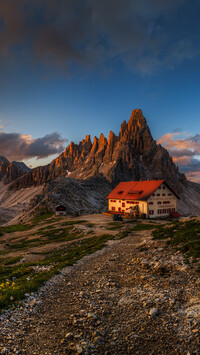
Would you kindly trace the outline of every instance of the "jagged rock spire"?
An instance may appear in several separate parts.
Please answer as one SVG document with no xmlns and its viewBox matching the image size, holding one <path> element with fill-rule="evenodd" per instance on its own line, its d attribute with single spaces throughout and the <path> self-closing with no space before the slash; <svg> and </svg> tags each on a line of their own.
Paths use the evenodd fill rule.
<svg viewBox="0 0 200 355">
<path fill-rule="evenodd" d="M 111 131 L 107 140 L 101 132 L 99 139 L 95 136 L 92 144 L 89 134 L 78 145 L 71 142 L 64 152 L 48 166 L 38 170 L 36 169 L 25 178 L 20 180 L 21 186 L 34 183 L 39 184 L 55 178 L 59 176 L 67 176 L 70 172 L 70 177 L 77 179 L 85 179 L 90 176 L 94 176 L 97 172 L 104 175 L 108 180 L 114 183 L 124 180 L 156 178 L 158 176 L 167 180 L 175 186 L 179 184 L 179 181 L 183 181 L 183 176 L 179 172 L 173 162 L 170 158 L 168 152 L 162 147 L 156 144 L 152 137 L 148 126 L 145 117 L 140 109 L 136 109 L 132 111 L 128 124 L 125 120 L 121 126 L 119 137 Z"/>
</svg>

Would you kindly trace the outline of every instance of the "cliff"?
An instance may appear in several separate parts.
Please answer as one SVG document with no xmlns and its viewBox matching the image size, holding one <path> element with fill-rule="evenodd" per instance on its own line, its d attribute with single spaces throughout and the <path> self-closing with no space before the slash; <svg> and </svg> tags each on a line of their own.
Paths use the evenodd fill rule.
<svg viewBox="0 0 200 355">
<path fill-rule="evenodd" d="M 24 163 L 20 162 L 15 162 L 17 161 L 10 162 L 4 157 L 0 156 L 0 181 L 3 181 L 4 184 L 7 184 L 14 181 L 20 177 L 24 174 L 30 171 L 30 170 Z"/>
<path fill-rule="evenodd" d="M 180 193 L 182 190 L 182 184 L 187 185 L 187 181 L 184 175 L 180 173 L 166 149 L 156 143 L 152 136 L 146 121 L 141 110 L 137 109 L 132 111 L 131 117 L 128 122 L 123 121 L 118 137 L 111 131 L 107 140 L 102 133 L 99 138 L 95 137 L 92 144 L 89 134 L 78 144 L 71 142 L 64 152 L 49 164 L 49 165 L 33 169 L 28 173 L 19 178 L 11 185 L 10 189 L 18 189 L 31 186 L 37 186 L 61 176 L 84 180 L 93 176 L 103 175 L 112 185 L 116 185 L 119 181 L 134 180 L 159 179 L 164 179 Z"/>
</svg>

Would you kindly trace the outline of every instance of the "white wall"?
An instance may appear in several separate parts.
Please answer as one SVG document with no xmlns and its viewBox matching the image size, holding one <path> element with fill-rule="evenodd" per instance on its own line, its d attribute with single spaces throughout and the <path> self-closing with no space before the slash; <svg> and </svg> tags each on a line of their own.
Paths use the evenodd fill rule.
<svg viewBox="0 0 200 355">
<path fill-rule="evenodd" d="M 167 212 L 167 211 L 167 209 L 171 209 L 174 208 L 176 212 L 177 210 L 177 198 L 165 184 L 163 183 L 147 201 L 148 203 L 148 212 L 153 209 L 154 213 L 153 215 L 149 215 L 149 218 L 153 218 L 166 217 L 171 213 Z M 158 210 L 162 210 L 161 214 L 158 213 Z M 166 201 L 170 202 L 167 204 L 163 203 Z M 163 213 L 163 209 L 165 209 L 166 211 L 165 213 Z M 152 202 L 154 204 L 149 204 L 150 201 L 150 203 Z M 160 203 L 157 202 L 162 202 Z"/>
<path fill-rule="evenodd" d="M 169 213 L 166 209 L 170 209 L 174 208 L 176 212 L 177 210 L 177 198 L 169 188 L 163 183 L 154 193 L 147 201 L 133 201 L 138 203 L 140 213 L 144 213 L 150 218 L 168 217 Z M 121 212 L 129 212 L 128 208 L 137 204 L 133 203 L 131 204 L 126 202 L 130 200 L 110 199 L 109 198 L 108 205 L 108 210 L 114 212 L 119 212 L 119 208 L 121 208 Z M 154 214 L 153 215 L 149 215 L 149 210 L 153 210 Z M 158 210 L 162 210 L 161 214 L 158 213 Z M 163 213 L 163 209 L 165 209 L 167 213 Z M 167 204 L 163 203 L 166 201 L 170 202 Z M 124 205 L 126 206 L 122 207 L 122 203 L 126 204 Z M 112 210 L 112 207 L 114 207 L 115 211 Z M 160 202 L 160 204 L 157 203 Z"/>
</svg>

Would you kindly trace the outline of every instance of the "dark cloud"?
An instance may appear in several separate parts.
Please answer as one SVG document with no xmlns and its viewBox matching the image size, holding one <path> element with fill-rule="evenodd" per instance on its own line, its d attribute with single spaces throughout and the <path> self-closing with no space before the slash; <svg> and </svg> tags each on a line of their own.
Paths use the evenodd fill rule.
<svg viewBox="0 0 200 355">
<path fill-rule="evenodd" d="M 181 172 L 185 173 L 188 178 L 192 180 L 200 182 L 200 135 L 198 134 L 193 136 L 189 136 L 184 132 L 175 132 L 166 134 L 159 139 L 159 143 L 165 146 L 169 152 L 172 157 L 174 161 L 179 167 Z"/>
<path fill-rule="evenodd" d="M 189 174 L 191 173 L 200 172 L 200 160 L 193 158 L 192 158 L 188 164 L 181 167 L 181 171 L 187 174 L 189 173 Z M 199 179 L 200 181 L 200 177 L 199 175 Z"/>
<path fill-rule="evenodd" d="M 61 153 L 64 149 L 64 144 L 65 140 L 60 137 L 59 133 L 55 132 L 51 134 L 46 135 L 41 138 L 34 139 L 30 136 L 24 135 L 17 133 L 10 133 L 0 132 L 0 155 L 5 157 L 10 160 L 21 160 L 31 158 L 35 158 L 39 159 L 47 157 L 52 155 Z"/>
<path fill-rule="evenodd" d="M 185 17 L 188 17 L 186 0 L 100 0 L 32 0 L 28 2 L 24 0 L 1 0 L 0 15 L 2 22 L 0 37 L 1 50 L 5 54 L 17 45 L 21 45 L 28 52 L 34 54 L 35 62 L 58 67 L 63 70 L 70 72 L 70 66 L 75 63 L 91 70 L 101 69 L 113 64 L 113 61 L 121 61 L 132 71 L 139 72 L 145 75 L 160 71 L 163 67 L 171 69 L 187 60 L 193 59 L 199 52 L 195 42 L 199 40 L 200 30 L 194 39 L 194 33 L 188 33 L 184 21 L 179 15 L 180 8 L 185 10 Z"/>
</svg>

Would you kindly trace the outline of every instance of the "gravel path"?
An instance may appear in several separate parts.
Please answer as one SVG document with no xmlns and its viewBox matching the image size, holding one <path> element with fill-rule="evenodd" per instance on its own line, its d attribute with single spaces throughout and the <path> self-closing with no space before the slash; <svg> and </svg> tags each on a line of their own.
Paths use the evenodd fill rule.
<svg viewBox="0 0 200 355">
<path fill-rule="evenodd" d="M 150 231 L 136 232 L 124 239 L 117 241 L 110 241 L 104 249 L 84 258 L 74 266 L 65 268 L 62 273 L 49 281 L 39 292 L 28 297 L 24 305 L 13 311 L 8 311 L 1 316 L 0 350 L 2 354 L 111 354 L 196 354 L 200 354 L 200 327 L 200 280 L 198 275 L 188 266 L 183 263 L 182 256 L 178 253 L 174 254 L 170 249 L 166 249 L 163 241 L 151 241 Z"/>
</svg>

